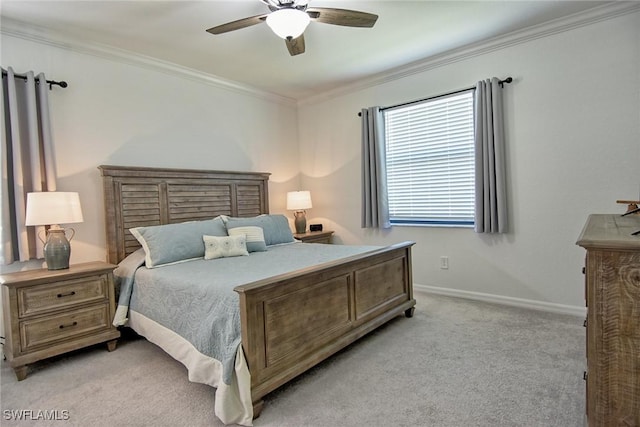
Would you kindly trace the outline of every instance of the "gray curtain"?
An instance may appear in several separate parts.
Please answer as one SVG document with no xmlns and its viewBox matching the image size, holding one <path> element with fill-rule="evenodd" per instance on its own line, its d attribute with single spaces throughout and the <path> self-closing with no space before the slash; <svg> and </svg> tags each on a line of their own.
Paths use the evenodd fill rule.
<svg viewBox="0 0 640 427">
<path fill-rule="evenodd" d="M 48 89 L 45 76 L 41 73 L 37 77 L 31 72 L 17 76 L 10 66 L 2 75 L 2 144 L 0 153 L 2 165 L 2 178 L 0 188 L 0 194 L 2 205 L 0 264 L 8 264 L 15 261 L 24 261 L 34 258 L 42 258 L 42 245 L 36 234 L 43 230 L 39 227 L 25 227 L 26 197 L 27 192 L 56 191 L 56 174 L 48 102 Z"/>
<path fill-rule="evenodd" d="M 361 110 L 362 124 L 362 215 L 361 228 L 391 228 L 389 216 L 386 173 L 386 152 L 384 136 L 384 125 L 382 112 L 379 106 Z"/>
<path fill-rule="evenodd" d="M 505 145 L 503 115 L 503 107 L 500 82 L 496 77 L 477 82 L 475 96 L 475 231 L 479 233 L 507 233 L 506 171 L 505 166 Z"/>
</svg>

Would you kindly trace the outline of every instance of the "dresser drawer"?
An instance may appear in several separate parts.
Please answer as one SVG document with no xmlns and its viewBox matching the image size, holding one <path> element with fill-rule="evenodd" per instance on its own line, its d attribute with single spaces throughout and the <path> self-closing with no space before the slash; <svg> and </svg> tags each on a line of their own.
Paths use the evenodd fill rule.
<svg viewBox="0 0 640 427">
<path fill-rule="evenodd" d="M 102 301 L 108 299 L 107 288 L 107 277 L 104 275 L 95 275 L 82 278 L 68 280 L 46 285 L 21 288 L 17 292 L 19 313 L 18 314 L 20 318 L 27 316 L 80 304 Z"/>
<path fill-rule="evenodd" d="M 22 351 L 28 351 L 36 347 L 53 344 L 55 342 L 90 333 L 103 329 L 109 329 L 110 325 L 109 307 L 106 303 L 81 309 L 57 315 L 24 321 L 20 323 L 20 333 L 21 337 Z"/>
</svg>

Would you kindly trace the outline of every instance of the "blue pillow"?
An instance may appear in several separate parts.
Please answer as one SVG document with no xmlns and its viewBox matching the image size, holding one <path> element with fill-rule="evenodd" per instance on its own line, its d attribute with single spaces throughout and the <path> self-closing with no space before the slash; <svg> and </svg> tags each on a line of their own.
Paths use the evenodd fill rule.
<svg viewBox="0 0 640 427">
<path fill-rule="evenodd" d="M 148 269 L 204 257 L 205 250 L 203 242 L 203 235 L 220 236 L 227 236 L 226 228 L 221 218 L 218 217 L 212 220 L 194 221 L 165 225 L 131 228 L 130 232 L 141 244 L 145 252 L 145 262 Z"/>
<path fill-rule="evenodd" d="M 268 246 L 277 244 L 294 242 L 293 235 L 289 226 L 289 222 L 285 216 L 280 214 L 273 215 L 264 215 L 248 218 L 242 218 L 228 217 L 226 220 L 226 224 L 227 230 L 239 227 L 256 226 L 262 228 L 266 245 Z"/>
</svg>

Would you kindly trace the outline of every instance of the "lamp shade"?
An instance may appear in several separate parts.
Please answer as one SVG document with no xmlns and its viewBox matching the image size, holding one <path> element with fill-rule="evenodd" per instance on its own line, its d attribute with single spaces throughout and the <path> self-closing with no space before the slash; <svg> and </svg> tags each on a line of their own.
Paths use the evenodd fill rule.
<svg viewBox="0 0 640 427">
<path fill-rule="evenodd" d="M 310 18 L 308 14 L 300 10 L 292 8 L 287 8 L 283 9 L 277 10 L 267 16 L 266 21 L 268 25 L 276 35 L 284 39 L 290 37 L 294 39 L 300 36 L 304 31 L 310 22 Z"/>
<path fill-rule="evenodd" d="M 27 194 L 26 222 L 26 226 L 51 225 L 66 224 L 83 222 L 83 216 L 78 193 L 74 192 L 34 192 Z"/>
<path fill-rule="evenodd" d="M 308 209 L 312 208 L 312 203 L 310 193 L 309 191 L 296 191 L 292 192 L 287 192 L 287 210 L 301 210 Z"/>
</svg>

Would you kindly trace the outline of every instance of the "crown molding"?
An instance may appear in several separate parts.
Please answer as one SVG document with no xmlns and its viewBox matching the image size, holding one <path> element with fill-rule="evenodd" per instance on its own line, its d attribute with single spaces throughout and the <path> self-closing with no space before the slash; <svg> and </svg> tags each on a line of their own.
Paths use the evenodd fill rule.
<svg viewBox="0 0 640 427">
<path fill-rule="evenodd" d="M 471 44 L 361 79 L 356 82 L 338 86 L 330 90 L 298 100 L 258 89 L 254 87 L 168 62 L 122 49 L 95 43 L 82 42 L 37 26 L 3 17 L 0 34 L 14 37 L 41 44 L 139 67 L 214 86 L 218 88 L 288 106 L 301 106 L 320 102 L 372 87 L 502 49 L 527 42 L 640 11 L 640 1 L 616 1 L 611 3 L 551 21 Z"/>
<path fill-rule="evenodd" d="M 0 29 L 0 34 L 17 38 L 77 53 L 99 57 L 103 59 L 135 66 L 213 86 L 225 90 L 262 99 L 267 101 L 294 107 L 297 100 L 258 89 L 254 87 L 182 66 L 166 61 L 132 52 L 127 50 L 96 43 L 86 43 L 37 26 L 3 17 Z"/>
<path fill-rule="evenodd" d="M 541 38 L 550 36 L 618 17 L 624 15 L 640 12 L 640 2 L 634 1 L 617 1 L 581 12 L 522 29 L 503 35 L 477 42 L 439 54 L 362 79 L 354 83 L 343 85 L 322 93 L 298 100 L 298 106 L 313 104 L 390 82 L 450 64 Z"/>
</svg>

